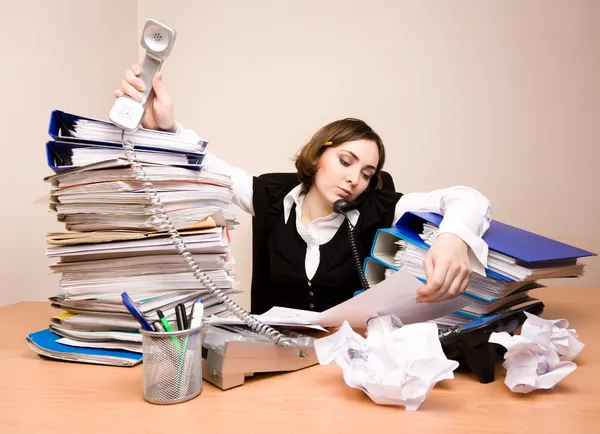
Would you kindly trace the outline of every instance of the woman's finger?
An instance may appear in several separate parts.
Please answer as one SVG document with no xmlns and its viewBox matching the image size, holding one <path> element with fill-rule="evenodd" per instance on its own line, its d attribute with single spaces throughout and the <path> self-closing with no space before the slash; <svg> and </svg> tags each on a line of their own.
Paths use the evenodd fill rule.
<svg viewBox="0 0 600 434">
<path fill-rule="evenodd" d="M 134 72 L 130 69 L 128 71 L 127 69 L 125 76 L 128 83 L 136 89 L 141 92 L 145 91 L 145 87 L 143 83 L 140 79 L 135 76 Z"/>
<path fill-rule="evenodd" d="M 137 101 L 141 102 L 142 101 L 142 97 L 141 93 L 127 82 L 127 80 L 122 80 L 121 85 L 121 90 L 122 90 L 124 94 L 129 96 Z"/>
</svg>

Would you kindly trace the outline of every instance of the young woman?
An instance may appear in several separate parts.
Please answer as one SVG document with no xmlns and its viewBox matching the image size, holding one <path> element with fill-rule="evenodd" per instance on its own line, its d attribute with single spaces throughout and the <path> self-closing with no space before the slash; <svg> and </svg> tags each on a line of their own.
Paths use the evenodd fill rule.
<svg viewBox="0 0 600 434">
<path fill-rule="evenodd" d="M 455 297 L 466 290 L 473 270 L 483 275 L 487 260 L 488 246 L 481 238 L 489 226 L 491 214 L 490 202 L 480 193 L 470 188 L 460 186 L 423 193 L 400 194 L 379 189 L 381 182 L 380 175 L 385 159 L 385 150 L 381 139 L 364 121 L 349 118 L 333 122 L 318 130 L 299 152 L 295 163 L 300 183 L 290 185 L 251 176 L 241 169 L 231 167 L 211 153 L 205 156 L 205 170 L 229 174 L 233 181 L 234 204 L 256 217 L 259 245 L 254 247 L 255 261 L 251 291 L 252 313 L 261 313 L 276 305 L 308 310 L 322 311 L 346 300 L 362 287 L 353 259 L 347 234 L 348 219 L 355 227 L 355 236 L 362 262 L 369 252 L 377 229 L 392 226 L 406 211 L 429 211 L 444 215 L 437 240 L 427 253 L 424 264 L 428 283 L 417 291 L 417 302 L 432 302 Z M 175 121 L 172 101 L 162 82 L 162 72 L 153 78 L 154 93 L 147 103 L 147 109 L 142 123 L 145 128 L 192 134 Z M 142 70 L 137 64 L 127 71 L 120 88 L 114 91 L 116 97 L 126 95 L 141 101 L 142 82 L 138 78 Z M 357 207 L 343 215 L 333 211 L 333 204 L 340 199 L 356 201 Z"/>
</svg>

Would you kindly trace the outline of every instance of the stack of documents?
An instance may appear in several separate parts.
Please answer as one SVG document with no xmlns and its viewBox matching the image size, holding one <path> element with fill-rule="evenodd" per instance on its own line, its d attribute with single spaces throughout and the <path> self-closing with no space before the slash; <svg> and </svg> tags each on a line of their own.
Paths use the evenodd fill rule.
<svg viewBox="0 0 600 434">
<path fill-rule="evenodd" d="M 486 315 L 495 314 L 511 309 L 524 307 L 538 301 L 529 294 L 530 290 L 543 286 L 538 280 L 553 278 L 574 278 L 584 275 L 584 265 L 578 258 L 594 255 L 593 253 L 493 220 L 484 238 L 489 247 L 488 262 L 485 277 L 474 272 L 465 294 L 471 301 L 459 310 L 435 320 L 442 327 L 456 326 Z M 427 251 L 437 238 L 441 216 L 428 213 L 408 213 L 400 219 L 395 228 L 381 230 L 377 233 L 370 257 L 365 263 L 365 271 L 368 280 L 374 283 L 389 277 L 399 270 L 406 271 L 426 283 L 426 277 L 423 264 Z"/>
<path fill-rule="evenodd" d="M 52 186 L 50 197 L 50 208 L 56 212 L 58 220 L 65 223 L 67 230 L 76 231 L 100 231 L 115 230 L 138 231 L 154 231 L 162 229 L 160 223 L 153 215 L 151 203 L 146 195 L 142 182 L 137 181 L 133 170 L 127 160 L 117 159 L 84 166 L 54 174 L 45 178 Z M 220 211 L 230 205 L 232 198 L 230 178 L 224 175 L 208 173 L 190 169 L 158 164 L 143 164 L 146 174 L 157 190 L 165 209 L 176 227 L 181 228 L 194 225 L 218 213 L 230 228 L 235 224 L 235 218 Z"/>
<path fill-rule="evenodd" d="M 28 345 L 40 354 L 61 359 L 130 366 L 140 361 L 141 343 L 140 326 L 123 304 L 121 294 L 125 291 L 150 323 L 158 320 L 156 311 L 160 309 L 168 320 L 175 320 L 175 306 L 183 304 L 188 312 L 195 301 L 202 298 L 205 316 L 222 314 L 226 309 L 197 280 L 175 247 L 161 220 L 154 215 L 153 205 L 146 195 L 144 183 L 137 180 L 131 164 L 123 157 L 119 129 L 111 124 L 54 111 L 51 117 L 51 135 L 69 144 L 69 166 L 57 167 L 53 159 L 48 165 L 56 173 L 44 179 L 51 185 L 49 205 L 66 228 L 66 232 L 48 233 L 46 239 L 50 270 L 61 275 L 59 282 L 61 293 L 50 298 L 51 305 L 67 312 L 53 317 L 47 330 L 29 336 Z M 163 132 L 141 130 L 125 135 L 135 143 L 136 154 L 187 248 L 196 262 L 218 288 L 228 294 L 238 292 L 233 268 L 234 262 L 230 247 L 230 231 L 237 223 L 235 215 L 227 211 L 232 201 L 231 180 L 229 176 L 201 171 L 199 164 L 188 164 L 183 153 L 203 153 L 207 142 Z M 134 354 L 130 359 L 122 354 Z"/>
</svg>

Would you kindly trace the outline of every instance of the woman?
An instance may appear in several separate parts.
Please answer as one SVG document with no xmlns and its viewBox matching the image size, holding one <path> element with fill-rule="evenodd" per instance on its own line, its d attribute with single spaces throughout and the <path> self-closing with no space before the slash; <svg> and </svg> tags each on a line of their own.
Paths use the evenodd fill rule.
<svg viewBox="0 0 600 434">
<path fill-rule="evenodd" d="M 427 254 L 424 265 L 428 283 L 417 291 L 417 302 L 433 302 L 455 297 L 467 288 L 473 270 L 483 275 L 487 261 L 488 246 L 481 238 L 489 226 L 491 215 L 490 202 L 477 191 L 467 187 L 455 187 L 424 193 L 401 194 L 378 189 L 381 171 L 385 160 L 385 150 L 381 139 L 366 123 L 357 119 L 343 119 L 329 124 L 320 129 L 299 152 L 296 161 L 300 185 L 289 185 L 250 176 L 241 169 L 233 168 L 209 152 L 205 158 L 205 170 L 229 174 L 233 181 L 234 203 L 255 216 L 261 236 L 254 252 L 261 252 L 257 270 L 253 270 L 252 293 L 252 312 L 261 313 L 276 305 L 308 310 L 322 311 L 348 299 L 362 287 L 352 257 L 348 239 L 346 216 L 333 212 L 333 203 L 340 199 L 356 201 L 357 208 L 347 212 L 348 219 L 354 224 L 359 253 L 362 260 L 368 254 L 377 229 L 392 226 L 406 211 L 429 211 L 445 215 L 437 239 Z M 148 102 L 142 125 L 146 128 L 182 133 L 192 133 L 175 122 L 172 101 L 162 82 L 162 72 L 153 78 L 154 94 Z M 140 101 L 143 84 L 138 78 L 142 70 L 137 64 L 127 71 L 120 88 L 114 91 L 116 98 L 126 95 Z"/>
</svg>

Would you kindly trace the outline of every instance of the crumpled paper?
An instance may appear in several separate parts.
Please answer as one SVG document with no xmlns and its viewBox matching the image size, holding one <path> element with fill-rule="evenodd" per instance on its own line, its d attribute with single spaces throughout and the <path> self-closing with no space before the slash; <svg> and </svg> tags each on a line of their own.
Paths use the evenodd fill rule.
<svg viewBox="0 0 600 434">
<path fill-rule="evenodd" d="M 578 335 L 575 329 L 568 329 L 569 323 L 567 319 L 551 320 L 545 320 L 535 315 L 525 312 L 527 318 L 522 327 L 521 335 L 530 338 L 541 345 L 545 345 L 548 332 L 550 333 L 550 343 L 554 348 L 562 361 L 571 361 L 582 351 L 584 344 L 578 340 Z"/>
<path fill-rule="evenodd" d="M 458 362 L 447 359 L 440 344 L 437 325 L 433 323 L 418 323 L 403 326 L 395 316 L 389 315 L 372 319 L 368 324 L 367 339 L 355 333 L 346 321 L 335 334 L 315 340 L 315 348 L 319 363 L 325 365 L 335 362 L 341 367 L 346 384 L 351 387 L 361 389 L 377 404 L 405 406 L 406 410 L 417 410 L 437 381 L 454 378 L 453 372 L 458 366 Z"/>
<path fill-rule="evenodd" d="M 503 346 L 508 350 L 505 354 L 503 366 L 507 369 L 505 383 L 511 391 L 525 394 L 537 389 L 550 389 L 576 369 L 577 365 L 571 361 L 580 353 L 584 346 L 578 339 L 576 331 L 568 328 L 569 323 L 566 319 L 556 320 L 546 320 L 526 312 L 527 318 L 523 325 L 519 336 L 512 336 L 505 332 L 491 334 L 489 341 Z"/>
</svg>

